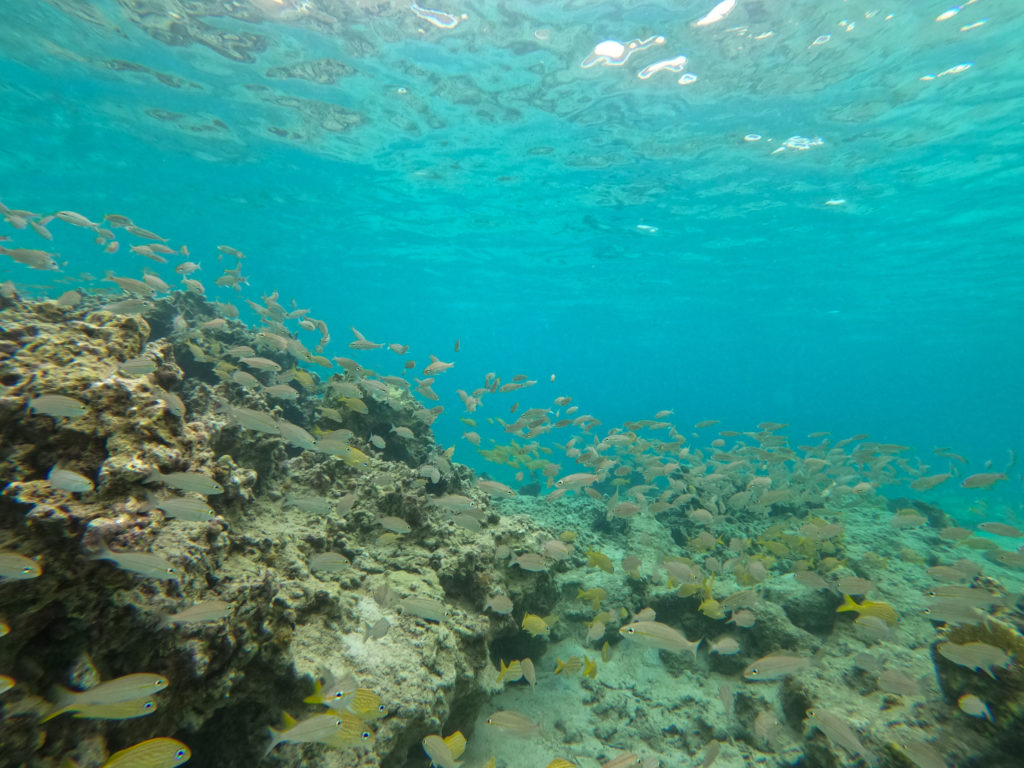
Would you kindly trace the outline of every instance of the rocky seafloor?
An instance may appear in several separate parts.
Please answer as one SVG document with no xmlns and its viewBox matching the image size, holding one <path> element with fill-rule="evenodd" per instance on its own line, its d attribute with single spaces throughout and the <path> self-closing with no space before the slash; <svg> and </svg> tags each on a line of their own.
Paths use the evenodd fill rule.
<svg viewBox="0 0 1024 768">
<path fill-rule="evenodd" d="M 562 497 L 496 492 L 435 442 L 429 425 L 435 416 L 406 385 L 346 360 L 329 369 L 310 351 L 281 345 L 292 337 L 266 298 L 264 324 L 250 328 L 191 290 L 146 297 L 145 307 L 110 307 L 115 295 L 84 291 L 77 301 L 27 297 L 8 285 L 0 302 L 0 552 L 34 559 L 41 571 L 36 578 L 0 578 L 0 616 L 11 629 L 0 641 L 0 671 L 16 682 L 0 696 L 0 766 L 95 768 L 113 752 L 157 735 L 187 743 L 196 766 L 428 766 L 421 740 L 461 730 L 468 742 L 461 764 L 532 768 L 562 758 L 577 764 L 831 766 L 1013 766 L 1024 744 L 1024 680 L 1020 564 L 985 533 L 965 534 L 945 512 L 924 502 L 849 491 L 851 461 L 823 452 L 837 470 L 795 471 L 779 440 L 752 440 L 760 460 L 738 469 L 711 447 L 646 478 L 661 504 L 636 511 L 618 506 L 619 490 L 606 476 Z M 327 711 L 308 702 L 318 680 L 337 681 L 349 674 L 381 700 L 384 710 L 360 714 L 368 737 L 341 744 L 281 743 L 268 755 L 269 727 Z M 80 691 L 138 671 L 163 675 L 170 682 L 153 714 L 127 720 L 50 715 L 61 686 Z M 204 474 L 224 489 L 205 498 L 213 513 L 197 521 L 168 517 L 158 500 L 177 495 L 155 472 Z M 702 646 L 695 652 L 642 647 L 621 630 L 644 609 Z M 869 579 L 868 596 L 898 614 L 898 622 L 856 622 L 858 612 L 843 611 L 842 579 Z M 153 554 L 174 565 L 174 578 L 157 579 L 93 556 L 104 548 Z M 923 611 L 945 583 L 975 590 L 969 618 L 943 621 Z M 971 669 L 939 652 L 950 643 L 1002 649 L 1009 660 Z M 202 623 L 168 623 L 165 616 L 212 599 L 230 604 L 225 617 Z M 790 672 L 763 681 L 750 678 L 754 661 L 781 655 L 800 660 Z M 81 415 L 60 416 L 31 401 L 51 394 L 73 398 L 85 407 Z M 519 712 L 540 728 L 524 732 L 485 723 L 496 710 Z M 270 361 L 254 386 L 229 350 L 250 345 L 252 359 Z M 498 680 L 502 665 L 530 658 L 537 682 Z M 49 476 L 55 467 L 85 477 L 92 490 L 64 490 Z M 771 501 L 754 475 L 800 490 Z M 496 594 L 512 599 L 511 614 L 483 608 Z M 957 704 L 972 694 L 988 708 L 988 718 Z M 416 597 L 441 603 L 445 615 L 427 616 Z M 521 626 L 529 613 L 547 628 L 531 634 Z M 330 567 L 312 567 L 327 552 L 345 556 Z M 611 431 L 638 445 L 637 428 Z"/>
</svg>

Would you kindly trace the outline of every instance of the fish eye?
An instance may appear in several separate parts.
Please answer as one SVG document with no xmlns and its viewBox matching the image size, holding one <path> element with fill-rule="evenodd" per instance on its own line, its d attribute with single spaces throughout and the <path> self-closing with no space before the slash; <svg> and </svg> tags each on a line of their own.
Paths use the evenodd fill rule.
<svg viewBox="0 0 1024 768">
<path fill-rule="evenodd" d="M 28 575 L 32 573 L 33 569 L 29 566 L 24 566 L 21 571 L 23 575 Z"/>
<path fill-rule="evenodd" d="M 336 726 L 338 726 L 339 727 L 343 725 L 343 720 L 340 719 L 336 721 Z"/>
<path fill-rule="evenodd" d="M 386 713 L 388 708 L 384 707 L 386 706 L 382 704 L 378 706 L 378 711 L 382 713 Z"/>
<path fill-rule="evenodd" d="M 634 630 L 636 629 L 631 627 L 626 629 L 626 632 L 630 634 L 634 634 L 636 630 Z"/>
<path fill-rule="evenodd" d="M 759 675 L 759 669 L 757 668 L 753 668 L 749 671 L 751 675 Z"/>
<path fill-rule="evenodd" d="M 361 733 L 361 739 L 364 741 L 369 739 L 371 735 L 368 731 L 365 731 Z"/>
<path fill-rule="evenodd" d="M 175 752 L 175 759 L 182 759 L 186 757 L 186 752 L 184 749 L 180 749 Z"/>
</svg>

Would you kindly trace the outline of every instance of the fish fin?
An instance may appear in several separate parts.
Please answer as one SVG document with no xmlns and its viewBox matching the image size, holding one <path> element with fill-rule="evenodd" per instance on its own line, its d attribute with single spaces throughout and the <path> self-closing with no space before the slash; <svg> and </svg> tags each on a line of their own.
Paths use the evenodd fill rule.
<svg viewBox="0 0 1024 768">
<path fill-rule="evenodd" d="M 849 594 L 844 594 L 843 598 L 844 598 L 843 604 L 836 609 L 836 612 L 856 611 L 861 606 L 856 603 Z"/>
<path fill-rule="evenodd" d="M 277 730 L 271 726 L 268 726 L 268 730 L 270 737 L 270 742 L 262 755 L 265 759 L 282 740 L 282 732 Z"/>
<path fill-rule="evenodd" d="M 285 710 L 282 714 L 282 718 L 284 725 L 285 730 L 289 729 L 293 727 L 297 724 L 297 720 L 288 713 Z"/>
<path fill-rule="evenodd" d="M 322 691 L 323 687 L 321 682 L 318 678 L 315 683 L 314 693 L 303 699 L 303 703 L 316 704 L 323 703 Z"/>
<path fill-rule="evenodd" d="M 162 479 L 162 474 L 159 470 L 159 468 L 154 466 L 150 471 L 148 475 L 142 480 L 143 483 L 147 483 L 158 482 Z"/>
<path fill-rule="evenodd" d="M 556 668 L 554 672 L 555 675 L 560 674 L 563 669 L 564 669 L 565 665 L 560 658 L 556 660 L 557 662 Z"/>
</svg>

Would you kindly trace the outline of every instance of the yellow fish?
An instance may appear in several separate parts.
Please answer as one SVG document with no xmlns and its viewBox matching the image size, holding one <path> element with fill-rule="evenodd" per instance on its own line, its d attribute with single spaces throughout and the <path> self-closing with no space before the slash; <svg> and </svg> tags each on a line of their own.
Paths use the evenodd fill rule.
<svg viewBox="0 0 1024 768">
<path fill-rule="evenodd" d="M 523 675 L 522 665 L 520 660 L 514 660 L 506 666 L 503 660 L 500 661 L 501 669 L 497 681 L 500 682 L 507 676 L 510 682 L 514 682 L 520 680 Z"/>
<path fill-rule="evenodd" d="M 596 567 L 609 573 L 612 573 L 614 569 L 611 559 L 606 555 L 590 547 L 586 554 L 587 558 L 587 565 Z"/>
<path fill-rule="evenodd" d="M 466 745 L 466 739 L 460 731 L 455 731 L 443 740 L 448 747 L 453 757 L 457 759 L 464 753 Z"/>
<path fill-rule="evenodd" d="M 561 533 L 559 537 L 563 542 L 568 543 L 572 543 L 576 538 L 578 534 L 574 531 L 570 530 L 566 530 Z"/>
<path fill-rule="evenodd" d="M 859 616 L 873 616 L 885 621 L 891 626 L 895 625 L 898 620 L 898 614 L 890 604 L 883 602 L 864 599 L 860 604 L 856 603 L 848 594 L 844 596 L 844 603 L 836 609 L 836 612 L 843 612 L 852 611 L 857 612 Z"/>
<path fill-rule="evenodd" d="M 577 600 L 590 600 L 594 611 L 599 611 L 601 606 L 601 601 L 605 598 L 607 594 L 605 590 L 599 587 L 596 587 L 588 590 L 578 589 Z"/>
<path fill-rule="evenodd" d="M 557 758 L 548 764 L 547 768 L 577 768 L 577 765 L 565 759 Z"/>
<path fill-rule="evenodd" d="M 335 455 L 342 459 L 343 462 L 350 466 L 369 466 L 369 457 L 363 452 L 351 445 L 344 445 Z"/>
<path fill-rule="evenodd" d="M 526 613 L 522 622 L 522 629 L 526 631 L 533 637 L 543 636 L 547 637 L 550 632 L 550 628 L 545 620 L 539 616 L 532 614 Z"/>
<path fill-rule="evenodd" d="M 559 657 L 554 674 L 561 674 L 572 675 L 582 670 L 583 664 L 579 657 L 575 656 L 571 656 L 565 663 Z"/>
<path fill-rule="evenodd" d="M 708 598 L 700 603 L 698 610 L 703 614 L 709 618 L 717 620 L 725 618 L 725 612 L 720 602 L 712 598 Z"/>
<path fill-rule="evenodd" d="M 596 678 L 597 672 L 597 666 L 595 661 L 591 661 L 588 657 L 584 656 L 584 665 L 583 676 L 585 677 Z"/>
<path fill-rule="evenodd" d="M 387 714 L 387 708 L 382 702 L 381 697 L 371 690 L 364 688 L 359 688 L 336 703 L 331 702 L 330 707 L 337 710 L 342 708 L 338 705 L 343 703 L 343 707 L 361 720 L 365 721 L 377 719 Z"/>
<path fill-rule="evenodd" d="M 102 768 L 173 768 L 187 762 L 191 756 L 191 752 L 187 746 L 181 742 L 173 739 L 160 737 L 147 740 L 112 754 L 107 761 L 103 764 Z"/>
</svg>

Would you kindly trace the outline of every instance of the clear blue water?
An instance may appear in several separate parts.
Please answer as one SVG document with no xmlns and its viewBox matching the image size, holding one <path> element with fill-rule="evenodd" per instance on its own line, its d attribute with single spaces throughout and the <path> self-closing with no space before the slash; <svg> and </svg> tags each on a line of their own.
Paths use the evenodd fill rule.
<svg viewBox="0 0 1024 768">
<path fill-rule="evenodd" d="M 566 394 L 609 427 L 671 407 L 680 425 L 711 417 L 740 430 L 765 420 L 791 422 L 793 436 L 820 429 L 907 444 L 926 457 L 937 444 L 1000 469 L 1022 442 L 1024 171 L 1024 73 L 1019 65 L 1024 6 L 1014 0 L 981 0 L 938 22 L 949 3 L 740 2 L 727 19 L 708 27 L 692 26 L 713 3 L 473 2 L 440 9 L 467 16 L 451 29 L 435 28 L 403 3 L 249 0 L 232 3 L 149 0 L 6 0 L 0 7 L 0 199 L 28 209 L 69 208 L 96 218 L 117 211 L 190 247 L 209 285 L 219 270 L 212 247 L 223 242 L 244 250 L 253 294 L 277 291 L 324 318 L 332 328 L 331 354 L 345 354 L 350 324 L 375 340 L 409 343 L 418 362 L 430 352 L 457 363 L 437 386 L 450 412 L 435 428 L 446 444 L 461 434 L 454 389 L 478 386 L 486 371 L 526 374 L 542 382 L 522 397 L 526 408 Z M 60 238 L 70 273 L 140 270 L 138 256 L 100 254 L 84 232 Z M 598 42 L 665 37 L 620 66 L 580 67 Z M 322 58 L 346 64 L 352 71 L 329 84 L 275 76 L 275 70 Z M 672 72 L 636 77 L 645 66 L 683 54 L 698 81 L 681 86 Z M 30 284 L 42 275 L 4 262 L 0 278 Z M 480 417 L 507 415 L 512 395 L 489 401 Z M 822 141 L 809 149 L 776 151 L 794 135 Z M 199 41 L 236 34 L 251 50 Z M 1017 505 L 1020 475 L 996 491 Z M 380 351 L 378 369 L 399 368 L 399 359 Z M 457 458 L 476 462 L 463 442 Z"/>
</svg>

